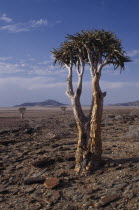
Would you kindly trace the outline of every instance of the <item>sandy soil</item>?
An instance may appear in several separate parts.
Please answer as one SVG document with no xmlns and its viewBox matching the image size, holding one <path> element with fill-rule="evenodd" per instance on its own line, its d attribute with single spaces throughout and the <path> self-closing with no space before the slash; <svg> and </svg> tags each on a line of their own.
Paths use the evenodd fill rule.
<svg viewBox="0 0 139 210">
<path fill-rule="evenodd" d="M 0 108 L 0 174 L 1 178 L 0 195 L 0 209 L 5 210 L 13 209 L 20 210 L 55 209 L 72 210 L 77 209 L 81 210 L 92 209 L 112 209 L 135 210 L 139 209 L 139 108 L 135 107 L 125 108 L 105 107 L 103 116 L 102 127 L 103 153 L 103 158 L 105 161 L 105 165 L 96 171 L 90 176 L 78 176 L 74 173 L 75 155 L 77 140 L 77 130 L 71 109 L 68 107 L 65 116 L 59 108 L 28 108 L 25 114 L 25 118 L 21 121 L 17 108 Z M 87 106 L 84 112 L 88 112 Z"/>
</svg>

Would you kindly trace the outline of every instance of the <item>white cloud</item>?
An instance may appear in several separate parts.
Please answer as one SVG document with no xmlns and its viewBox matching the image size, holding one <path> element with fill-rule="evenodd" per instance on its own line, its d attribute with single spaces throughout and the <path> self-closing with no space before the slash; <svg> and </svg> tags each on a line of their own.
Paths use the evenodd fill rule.
<svg viewBox="0 0 139 210">
<path fill-rule="evenodd" d="M 52 63 L 52 60 L 45 60 L 38 63 L 40 65 L 47 65 Z"/>
<path fill-rule="evenodd" d="M 62 20 L 58 20 L 54 23 L 59 24 L 63 23 L 62 22 Z"/>
<path fill-rule="evenodd" d="M 0 16 L 0 20 L 6 22 L 4 23 L 8 23 L 9 24 L 5 24 L 1 26 L 0 25 L 0 30 L 3 31 L 7 31 L 11 33 L 27 32 L 32 30 L 36 28 L 44 27 L 48 26 L 48 20 L 46 18 L 42 18 L 37 20 L 32 20 L 25 22 L 14 22 L 12 18 L 8 17 L 5 13 Z M 56 25 L 57 24 L 59 24 L 63 21 L 59 20 L 57 20 L 53 23 L 49 23 L 49 26 L 52 27 Z"/>
<path fill-rule="evenodd" d="M 134 63 L 139 64 L 139 58 L 135 59 L 134 58 Z"/>
<path fill-rule="evenodd" d="M 54 55 L 52 54 L 51 53 L 50 58 L 53 62 L 54 60 Z"/>
<path fill-rule="evenodd" d="M 105 81 L 101 81 L 101 85 L 103 89 L 117 89 L 131 86 L 132 84 L 125 82 L 113 82 Z"/>
<path fill-rule="evenodd" d="M 0 60 L 0 73 L 3 74 L 9 74 L 13 73 L 11 74 L 19 72 L 19 65 L 18 64 L 14 64 L 5 62 L 1 62 Z"/>
<path fill-rule="evenodd" d="M 103 72 L 104 75 L 120 75 L 121 73 L 120 68 L 119 68 L 115 70 L 114 71 L 114 67 L 111 65 L 104 67 Z"/>
<path fill-rule="evenodd" d="M 139 82 L 113 82 L 101 80 L 100 83 L 100 85 L 103 90 L 112 89 L 118 89 L 132 87 L 139 87 Z M 92 87 L 91 86 L 91 81 L 87 81 L 83 83 L 83 87 L 88 88 Z"/>
<path fill-rule="evenodd" d="M 29 78 L 23 77 L 19 77 L 15 76 L 17 77 L 10 77 L 0 78 L 0 86 L 1 88 L 5 86 L 6 87 L 7 85 L 16 86 L 21 88 L 21 87 L 28 90 L 34 89 L 38 89 L 43 88 L 48 86 L 49 88 L 49 85 L 53 85 L 51 83 L 55 80 L 52 78 L 36 77 Z"/>
<path fill-rule="evenodd" d="M 47 60 L 41 62 L 37 62 L 36 60 L 35 64 L 31 64 L 28 60 L 23 60 L 22 62 L 12 63 L 8 61 L 8 57 L 0 57 L 0 74 L 4 76 L 8 77 L 12 75 L 18 75 L 19 78 L 22 78 L 22 75 L 31 77 L 32 78 L 39 78 L 43 77 L 49 79 L 49 78 L 53 78 L 57 80 L 66 80 L 67 74 L 67 73 L 66 69 L 60 69 L 57 67 L 55 67 L 48 62 L 50 61 L 49 58 L 47 63 Z M 133 82 L 135 83 L 129 82 L 113 82 L 109 81 L 101 80 L 101 87 L 106 90 L 109 89 L 117 89 L 129 87 L 139 87 L 139 82 Z M 91 87 L 91 82 L 89 81 L 84 81 L 83 84 L 84 87 L 87 88 Z M 41 83 L 39 84 L 32 87 L 42 87 L 47 84 Z M 51 86 L 56 85 L 54 84 L 49 84 L 49 86 Z M 78 83 L 74 82 L 74 86 L 78 85 L 76 84 Z M 61 85 L 61 81 L 59 84 L 57 83 L 56 82 L 57 85 Z M 25 83 L 25 77 L 24 79 L 24 85 Z M 106 70 L 109 71 L 109 70 L 110 69 Z M 31 79 L 27 80 L 30 81 L 30 80 Z"/>
<path fill-rule="evenodd" d="M 27 75 L 33 75 L 31 76 L 39 75 L 37 76 L 44 75 L 52 75 L 59 74 L 59 72 L 63 72 L 63 69 L 59 69 L 50 64 L 50 60 L 49 59 L 47 63 L 47 60 L 40 62 L 37 63 L 37 61 L 35 59 L 31 60 L 30 59 L 18 61 L 14 63 L 10 59 L 13 57 L 0 57 L 0 74 L 6 75 L 10 74 L 14 74 L 18 73 L 19 76 L 21 73 L 25 73 Z M 32 65 L 32 60 L 35 63 L 33 64 Z"/>
<path fill-rule="evenodd" d="M 66 103 L 68 102 L 68 99 L 65 94 L 66 87 L 66 83 L 57 83 L 53 78 L 39 77 L 26 78 L 20 77 L 15 76 L 15 77 L 0 78 L 0 99 L 1 97 L 0 106 L 1 106 L 5 107 L 23 103 L 25 102 L 42 101 L 48 99 L 53 99 Z"/>
<path fill-rule="evenodd" d="M 23 23 L 7 24 L 9 25 L 1 26 L 0 29 L 2 31 L 7 31 L 13 33 L 25 32 L 30 31 L 33 29 L 41 27 L 46 27 L 48 24 L 48 20 L 46 19 L 41 19 L 37 20 L 33 20 Z"/>
<path fill-rule="evenodd" d="M 135 50 L 132 50 L 128 52 L 127 51 L 128 56 L 133 57 L 139 54 L 139 50 L 133 49 Z"/>
<path fill-rule="evenodd" d="M 35 21 L 36 20 L 31 21 L 31 23 L 32 27 L 36 27 L 44 25 L 43 26 L 49 25 L 48 24 L 48 23 L 47 19 L 42 19 Z"/>
<path fill-rule="evenodd" d="M 69 101 L 65 94 L 66 88 L 66 82 L 57 82 L 56 78 L 50 77 L 39 76 L 24 78 L 26 77 L 16 76 L 14 77 L 10 77 L 0 78 L 0 95 L 1 99 L 0 106 L 8 106 L 30 101 L 42 101 L 48 99 L 54 99 L 63 102 L 69 103 Z M 132 83 L 130 82 L 119 82 L 101 81 L 101 85 L 102 91 L 107 91 L 107 97 L 105 98 L 105 102 L 106 104 L 115 103 L 119 102 L 132 101 L 136 100 L 138 96 L 138 92 L 139 82 Z M 87 81 L 83 83 L 83 91 L 82 100 L 83 104 L 90 104 L 92 96 L 91 91 L 91 81 Z M 76 81 L 75 83 L 74 81 L 74 88 L 77 84 Z"/>
<path fill-rule="evenodd" d="M 3 13 L 1 17 L 0 15 L 0 20 L 5 21 L 3 22 L 9 23 L 13 21 L 11 17 L 10 19 L 4 12 L 4 15 Z"/>
<path fill-rule="evenodd" d="M 0 57 L 0 61 L 6 61 L 12 59 L 12 57 Z"/>
</svg>

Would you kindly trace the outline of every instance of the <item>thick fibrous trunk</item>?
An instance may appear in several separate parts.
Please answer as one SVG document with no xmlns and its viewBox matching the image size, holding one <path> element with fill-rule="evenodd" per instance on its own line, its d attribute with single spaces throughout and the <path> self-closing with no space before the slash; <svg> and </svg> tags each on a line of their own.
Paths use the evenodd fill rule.
<svg viewBox="0 0 139 210">
<path fill-rule="evenodd" d="M 84 124 L 80 125 L 77 122 L 78 130 L 78 141 L 76 153 L 75 157 L 76 159 L 76 163 L 75 170 L 78 174 L 79 173 L 83 170 L 84 166 L 86 163 L 85 164 L 86 159 L 85 156 L 86 158 L 87 147 L 87 143 L 89 139 L 89 129 L 86 128 Z"/>
<path fill-rule="evenodd" d="M 87 121 L 82 110 L 80 102 L 79 97 L 77 96 L 74 101 L 73 109 L 74 113 L 74 115 L 76 122 L 78 130 L 78 140 L 76 154 L 76 164 L 75 171 L 78 173 L 82 170 L 83 166 L 84 158 L 87 148 L 89 137 L 89 133 L 90 127 L 86 125 Z"/>
<path fill-rule="evenodd" d="M 98 166 L 101 161 L 102 149 L 101 132 L 101 124 L 103 108 L 103 94 L 101 91 L 99 84 L 99 75 L 96 75 L 93 80 L 93 100 L 93 107 L 91 119 L 90 126 L 90 138 L 88 147 L 89 149 L 90 156 L 88 162 L 88 164 L 86 168 L 87 171 L 91 171 L 94 168 Z"/>
<path fill-rule="evenodd" d="M 101 160 L 102 149 L 101 134 L 101 122 L 102 118 L 103 102 L 103 94 L 101 91 L 99 84 L 99 75 L 96 75 L 93 80 L 92 89 L 93 87 L 93 107 L 91 115 L 91 121 L 87 121 L 83 123 L 83 120 L 82 124 L 79 119 L 75 117 L 78 128 L 79 134 L 77 149 L 76 154 L 76 164 L 75 171 L 78 173 L 84 173 L 91 172 L 94 167 L 94 170 Z"/>
<path fill-rule="evenodd" d="M 100 88 L 99 83 L 99 75 L 96 75 L 96 76 L 93 81 L 93 95 L 94 101 L 92 115 L 91 123 L 90 136 L 90 145 L 89 145 L 91 152 L 93 152 L 97 159 L 100 159 L 101 157 L 102 151 L 101 134 L 101 124 L 103 108 L 103 95 Z"/>
</svg>

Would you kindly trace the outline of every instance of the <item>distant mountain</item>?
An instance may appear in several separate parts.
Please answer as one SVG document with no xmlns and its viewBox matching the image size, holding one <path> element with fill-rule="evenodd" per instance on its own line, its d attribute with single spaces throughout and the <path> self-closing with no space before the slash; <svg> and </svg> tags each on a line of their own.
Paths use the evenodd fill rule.
<svg viewBox="0 0 139 210">
<path fill-rule="evenodd" d="M 51 99 L 41 102 L 35 102 L 29 103 L 29 102 L 14 106 L 15 107 L 25 107 L 40 106 L 62 106 L 67 105 L 54 100 L 49 100 Z"/>
<path fill-rule="evenodd" d="M 108 105 L 110 106 L 139 106 L 139 101 L 132 101 L 134 102 L 121 103 L 113 104 Z"/>
</svg>

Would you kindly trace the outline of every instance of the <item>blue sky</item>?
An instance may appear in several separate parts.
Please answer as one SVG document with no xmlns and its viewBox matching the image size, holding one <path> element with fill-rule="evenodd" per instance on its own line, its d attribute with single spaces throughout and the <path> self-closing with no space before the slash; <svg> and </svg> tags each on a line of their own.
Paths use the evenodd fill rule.
<svg viewBox="0 0 139 210">
<path fill-rule="evenodd" d="M 110 30 L 116 33 L 118 37 L 122 40 L 123 46 L 133 61 L 132 63 L 126 65 L 125 71 L 120 74 L 120 70 L 113 71 L 112 67 L 107 67 L 102 71 L 101 86 L 103 91 L 107 91 L 107 96 L 105 99 L 105 104 L 130 101 L 139 100 L 139 95 L 138 91 L 139 87 L 139 23 L 139 11 L 138 13 L 139 4 L 139 0 L 115 0 L 52 0 L 0 0 L 0 85 L 0 107 L 11 106 L 25 102 L 41 101 L 49 99 L 54 99 L 64 103 L 69 103 L 69 100 L 65 94 L 66 88 L 66 78 L 68 73 L 66 69 L 61 69 L 57 66 L 53 67 L 53 58 L 50 52 L 52 49 L 58 47 L 60 43 L 64 41 L 65 36 L 68 34 L 73 34 L 82 30 L 88 30 L 93 28 Z M 91 79 L 88 70 L 84 76 L 84 81 L 82 101 L 83 104 L 89 104 L 91 100 Z M 75 85 L 76 83 L 76 79 L 74 79 Z"/>
</svg>

